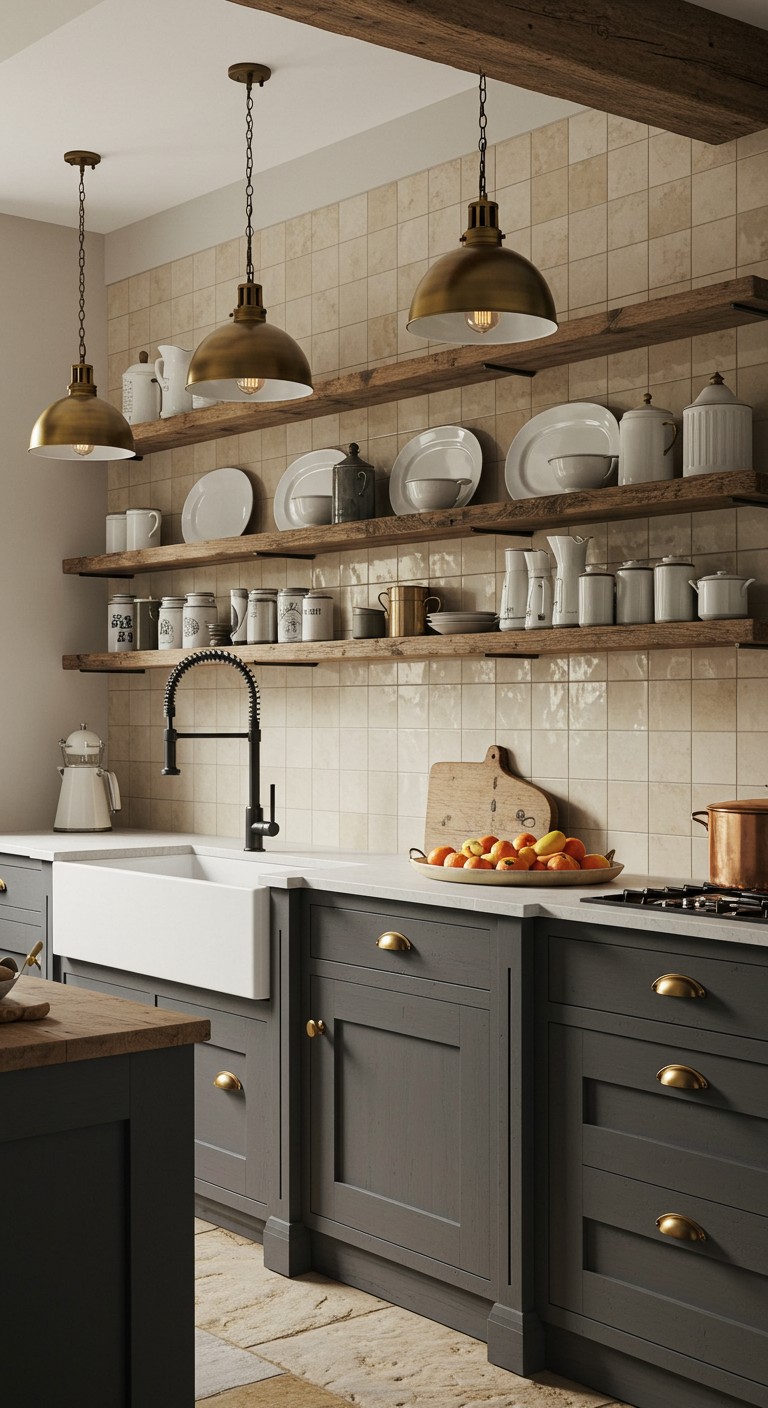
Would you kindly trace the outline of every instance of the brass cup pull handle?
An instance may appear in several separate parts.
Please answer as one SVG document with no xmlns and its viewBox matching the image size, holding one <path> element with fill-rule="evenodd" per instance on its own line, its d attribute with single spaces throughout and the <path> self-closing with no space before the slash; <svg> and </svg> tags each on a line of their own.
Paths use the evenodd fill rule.
<svg viewBox="0 0 768 1408">
<path fill-rule="evenodd" d="M 308 1037 L 313 1038 L 317 1035 L 321 1035 L 325 1034 L 327 1030 L 326 1025 L 323 1020 L 319 1020 L 309 1019 L 305 1026 Z"/>
<path fill-rule="evenodd" d="M 656 1228 L 664 1235 L 683 1240 L 703 1242 L 707 1240 L 706 1233 L 695 1221 L 681 1214 L 668 1213 L 659 1216 L 655 1221 Z"/>
<path fill-rule="evenodd" d="M 7 892 L 7 885 L 4 880 L 0 879 L 0 892 Z"/>
<path fill-rule="evenodd" d="M 387 931 L 378 937 L 376 941 L 376 946 L 381 949 L 395 951 L 406 951 L 410 950 L 412 946 L 407 937 L 396 931 Z"/>
<path fill-rule="evenodd" d="M 239 1092 L 243 1090 L 243 1084 L 236 1075 L 230 1071 L 224 1070 L 218 1073 L 214 1079 L 213 1084 L 217 1089 L 230 1092 Z"/>
<path fill-rule="evenodd" d="M 656 1078 L 662 1085 L 679 1089 L 694 1090 L 708 1089 L 708 1083 L 705 1077 L 691 1067 L 680 1064 L 673 1064 L 664 1067 L 657 1072 Z"/>
<path fill-rule="evenodd" d="M 671 973 L 660 976 L 652 983 L 652 990 L 658 995 L 683 998 L 706 998 L 706 991 L 696 980 L 684 975 L 676 973 Z"/>
</svg>

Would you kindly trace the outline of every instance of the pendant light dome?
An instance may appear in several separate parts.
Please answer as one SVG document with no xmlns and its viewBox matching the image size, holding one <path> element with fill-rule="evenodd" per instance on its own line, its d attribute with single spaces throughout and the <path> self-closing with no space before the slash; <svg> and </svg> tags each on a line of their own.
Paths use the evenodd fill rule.
<svg viewBox="0 0 768 1408">
<path fill-rule="evenodd" d="M 496 344 L 528 341 L 551 335 L 558 327 L 555 305 L 547 282 L 532 263 L 519 254 L 501 247 L 504 237 L 498 223 L 498 203 L 487 198 L 485 164 L 487 119 L 485 114 L 486 78 L 480 75 L 480 158 L 479 197 L 468 206 L 468 227 L 461 239 L 462 248 L 441 257 L 427 271 L 413 295 L 407 325 L 409 332 L 430 340 L 458 344 Z"/>
<path fill-rule="evenodd" d="M 53 459 L 74 461 L 87 458 L 96 461 L 135 457 L 135 446 L 130 426 L 117 409 L 97 396 L 92 365 L 87 363 L 85 337 L 84 169 L 86 165 L 93 169 L 102 160 L 98 154 L 84 151 L 72 151 L 65 154 L 65 162 L 80 169 L 79 198 L 79 362 L 73 365 L 67 396 L 53 403 L 41 414 L 32 430 L 29 451 L 39 456 Z"/>
<path fill-rule="evenodd" d="M 230 323 L 209 334 L 195 350 L 188 369 L 187 390 L 203 397 L 227 401 L 271 402 L 303 398 L 313 393 L 311 369 L 303 351 L 288 333 L 267 323 L 261 286 L 255 282 L 252 254 L 253 169 L 252 146 L 253 137 L 252 88 L 255 81 L 261 87 L 272 76 L 269 68 L 255 63 L 238 63 L 229 68 L 228 77 L 246 85 L 246 222 L 247 256 L 246 281 L 238 286 L 238 301 Z"/>
</svg>

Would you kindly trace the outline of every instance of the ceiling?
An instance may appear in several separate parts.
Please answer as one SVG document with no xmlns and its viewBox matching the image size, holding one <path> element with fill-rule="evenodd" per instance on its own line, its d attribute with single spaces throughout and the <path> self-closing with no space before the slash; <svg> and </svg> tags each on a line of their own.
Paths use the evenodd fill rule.
<svg viewBox="0 0 768 1408">
<path fill-rule="evenodd" d="M 4 1 L 0 48 L 0 130 L 14 135 L 0 149 L 0 212 L 70 225 L 76 224 L 76 175 L 61 159 L 66 148 L 85 147 L 102 152 L 103 164 L 87 178 L 87 226 L 104 234 L 239 180 L 243 175 L 244 89 L 227 81 L 228 64 L 249 59 L 271 65 L 274 77 L 255 97 L 255 170 L 269 169 L 474 87 L 472 75 L 219 0 L 28 0 L 23 7 Z M 698 0 L 705 7 L 768 29 L 768 0 Z"/>
</svg>

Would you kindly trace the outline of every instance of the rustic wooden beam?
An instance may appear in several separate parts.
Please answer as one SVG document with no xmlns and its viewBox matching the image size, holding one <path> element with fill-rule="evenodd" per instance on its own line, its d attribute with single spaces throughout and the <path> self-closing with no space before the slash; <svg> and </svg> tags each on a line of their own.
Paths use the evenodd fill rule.
<svg viewBox="0 0 768 1408">
<path fill-rule="evenodd" d="M 585 524 L 729 508 L 736 501 L 768 506 L 768 474 L 747 470 L 606 488 L 488 504 L 471 504 L 464 508 L 411 513 L 333 525 L 251 534 L 236 538 L 164 545 L 142 550 L 67 559 L 62 564 L 64 574 L 109 577 L 253 561 L 261 556 L 315 556 L 330 552 L 387 548 L 401 544 L 467 537 L 477 532 L 515 535 Z"/>
<path fill-rule="evenodd" d="M 491 347 L 457 346 L 438 352 L 319 381 L 312 396 L 298 400 L 263 405 L 229 402 L 132 427 L 137 454 L 141 455 L 277 425 L 283 425 L 487 381 L 500 380 L 505 371 L 484 369 L 489 360 L 497 367 L 536 371 L 750 323 L 754 320 L 750 305 L 759 313 L 768 312 L 768 280 L 751 275 L 564 322 L 554 335 L 537 341 Z"/>
<path fill-rule="evenodd" d="M 716 144 L 753 132 L 768 125 L 768 32 L 684 0 L 507 0 L 479 0 L 469 7 L 464 0 L 233 0 L 242 5 L 474 73 L 481 69 L 493 78 Z"/>
</svg>

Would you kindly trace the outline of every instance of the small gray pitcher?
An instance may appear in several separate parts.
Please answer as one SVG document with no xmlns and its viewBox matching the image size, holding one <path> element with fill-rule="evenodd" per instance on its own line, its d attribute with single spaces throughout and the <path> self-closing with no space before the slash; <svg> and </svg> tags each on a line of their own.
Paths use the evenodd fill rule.
<svg viewBox="0 0 768 1408">
<path fill-rule="evenodd" d="M 375 478 L 373 466 L 359 458 L 359 445 L 353 442 L 349 446 L 348 455 L 333 466 L 332 523 L 350 522 L 375 517 Z"/>
</svg>

